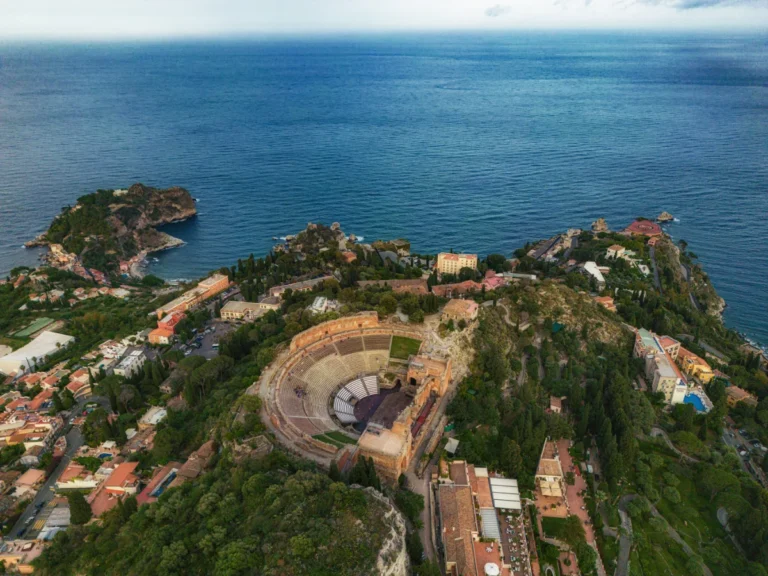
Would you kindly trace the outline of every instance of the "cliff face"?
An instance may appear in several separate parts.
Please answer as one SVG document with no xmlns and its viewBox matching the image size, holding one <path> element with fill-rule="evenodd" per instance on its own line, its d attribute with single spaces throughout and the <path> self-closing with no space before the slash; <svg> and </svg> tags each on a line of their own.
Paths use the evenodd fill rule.
<svg viewBox="0 0 768 576">
<path fill-rule="evenodd" d="M 406 525 L 402 514 L 394 507 L 390 501 L 372 488 L 365 488 L 366 492 L 385 505 L 388 509 L 383 519 L 389 530 L 378 556 L 376 564 L 376 573 L 380 576 L 408 576 L 410 563 L 406 549 Z"/>
<path fill-rule="evenodd" d="M 158 189 L 138 183 L 125 190 L 102 190 L 79 198 L 76 206 L 66 208 L 54 220 L 46 233 L 34 242 L 41 244 L 61 244 L 68 253 L 79 256 L 85 266 L 107 271 L 114 269 L 120 261 L 129 259 L 142 252 L 150 252 L 178 245 L 181 241 L 156 230 L 157 226 L 187 219 L 196 215 L 195 202 L 187 190 L 177 187 Z"/>
</svg>

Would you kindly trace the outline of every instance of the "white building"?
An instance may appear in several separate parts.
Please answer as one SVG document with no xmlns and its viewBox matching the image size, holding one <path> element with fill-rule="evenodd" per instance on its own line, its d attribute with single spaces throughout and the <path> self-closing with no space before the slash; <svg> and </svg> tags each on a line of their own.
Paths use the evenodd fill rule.
<svg viewBox="0 0 768 576">
<path fill-rule="evenodd" d="M 309 311 L 315 314 L 319 314 L 324 313 L 328 310 L 329 302 L 327 298 L 323 296 L 319 296 L 314 299 L 313 304 L 309 307 Z"/>
<path fill-rule="evenodd" d="M 9 375 L 20 373 L 33 372 L 35 366 L 43 363 L 50 356 L 74 342 L 74 337 L 49 331 L 45 331 L 34 340 L 23 347 L 0 358 L 0 372 Z"/>
<path fill-rule="evenodd" d="M 624 256 L 626 251 L 624 247 L 620 246 L 621 245 L 614 244 L 607 249 L 606 254 L 606 258 L 619 258 Z"/>
<path fill-rule="evenodd" d="M 140 430 L 147 428 L 156 426 L 160 422 L 167 416 L 167 411 L 165 408 L 157 406 L 152 406 L 141 418 L 138 422 L 138 426 Z"/>
<path fill-rule="evenodd" d="M 134 350 L 128 355 L 120 361 L 120 362 L 114 369 L 114 374 L 128 378 L 132 377 L 141 370 L 146 360 L 144 353 L 140 350 Z"/>
<path fill-rule="evenodd" d="M 602 289 L 605 285 L 605 279 L 602 273 L 597 264 L 593 261 L 589 261 L 583 264 L 583 270 L 595 279 L 598 285 L 598 289 Z"/>
</svg>

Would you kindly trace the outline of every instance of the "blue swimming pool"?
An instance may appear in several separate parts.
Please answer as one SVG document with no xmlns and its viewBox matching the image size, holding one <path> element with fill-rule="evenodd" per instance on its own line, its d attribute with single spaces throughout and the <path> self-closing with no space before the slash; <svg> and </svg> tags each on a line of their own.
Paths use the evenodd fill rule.
<svg viewBox="0 0 768 576">
<path fill-rule="evenodd" d="M 693 405 L 697 412 L 701 413 L 705 413 L 706 409 L 702 400 L 697 394 L 687 393 L 684 398 L 684 403 Z"/>
</svg>

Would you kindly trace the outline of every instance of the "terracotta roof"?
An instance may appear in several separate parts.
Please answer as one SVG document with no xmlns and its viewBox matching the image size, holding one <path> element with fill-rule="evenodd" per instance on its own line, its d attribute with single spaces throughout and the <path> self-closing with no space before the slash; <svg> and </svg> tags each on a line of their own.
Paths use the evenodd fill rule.
<svg viewBox="0 0 768 576">
<path fill-rule="evenodd" d="M 477 311 L 479 306 L 476 302 L 472 300 L 452 299 L 445 305 L 444 312 L 456 315 L 473 316 Z"/>
<path fill-rule="evenodd" d="M 725 390 L 726 395 L 732 398 L 735 402 L 748 401 L 756 401 L 756 399 L 753 395 L 737 386 L 732 385 L 724 389 Z"/>
<path fill-rule="evenodd" d="M 662 231 L 659 225 L 654 222 L 647 220 L 636 220 L 629 225 L 624 231 L 628 233 L 649 236 L 658 236 L 662 234 Z"/>
<path fill-rule="evenodd" d="M 41 470 L 34 469 L 30 469 L 25 472 L 17 479 L 15 483 L 20 486 L 33 486 L 45 479 L 45 471 Z"/>
<path fill-rule="evenodd" d="M 439 491 L 439 501 L 442 529 L 442 537 L 445 548 L 446 562 L 455 562 L 457 566 L 457 573 L 463 576 L 477 576 L 474 562 L 472 533 L 478 531 L 470 486 L 462 486 L 442 484 Z"/>
<path fill-rule="evenodd" d="M 562 469 L 559 461 L 555 460 L 545 459 L 540 460 L 537 468 L 536 475 L 545 476 L 562 476 Z"/>
<path fill-rule="evenodd" d="M 67 467 L 62 473 L 58 480 L 60 482 L 65 483 L 70 481 L 81 476 L 85 470 L 85 468 L 83 465 L 76 463 L 70 463 Z"/>
<path fill-rule="evenodd" d="M 121 489 L 136 483 L 138 479 L 133 473 L 139 463 L 137 462 L 125 462 L 117 466 L 105 483 L 105 487 L 108 489 L 112 489 L 116 488 Z"/>
<path fill-rule="evenodd" d="M 82 368 L 80 369 L 79 369 L 70 376 L 71 381 L 72 380 L 77 380 L 85 377 L 89 374 L 87 370 L 86 370 Z"/>
<path fill-rule="evenodd" d="M 658 337 L 659 342 L 665 349 L 671 346 L 681 344 L 676 340 L 666 335 Z M 682 347 L 681 350 L 682 352 Z"/>
<path fill-rule="evenodd" d="M 156 328 L 150 332 L 149 337 L 151 339 L 153 338 L 164 337 L 168 338 L 174 335 L 174 331 L 170 329 L 162 328 Z"/>
<path fill-rule="evenodd" d="M 49 389 L 41 392 L 36 396 L 28 406 L 29 410 L 34 411 L 38 410 L 43 404 L 52 398 L 53 394 L 53 390 Z"/>
</svg>

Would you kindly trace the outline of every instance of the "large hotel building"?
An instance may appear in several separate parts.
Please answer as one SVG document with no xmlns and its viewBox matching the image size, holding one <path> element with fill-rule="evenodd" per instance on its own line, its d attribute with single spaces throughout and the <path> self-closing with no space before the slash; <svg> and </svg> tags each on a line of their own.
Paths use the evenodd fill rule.
<svg viewBox="0 0 768 576">
<path fill-rule="evenodd" d="M 476 254 L 465 254 L 439 253 L 437 259 L 437 270 L 442 274 L 458 274 L 462 268 L 466 268 L 477 269 L 478 258 Z"/>
<path fill-rule="evenodd" d="M 162 306 L 156 310 L 157 318 L 161 319 L 167 315 L 174 312 L 185 312 L 191 308 L 225 290 L 229 287 L 230 283 L 227 276 L 220 274 L 215 274 L 198 283 L 198 286 L 186 292 L 181 296 Z"/>
</svg>

